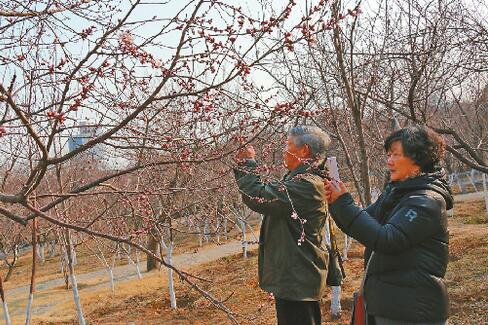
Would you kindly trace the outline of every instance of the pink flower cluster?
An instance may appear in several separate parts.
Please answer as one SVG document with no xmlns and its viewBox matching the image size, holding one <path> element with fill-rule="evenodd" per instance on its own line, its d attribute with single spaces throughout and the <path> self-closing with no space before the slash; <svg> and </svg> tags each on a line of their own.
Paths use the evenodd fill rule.
<svg viewBox="0 0 488 325">
<path fill-rule="evenodd" d="M 244 77 L 250 74 L 250 68 L 246 63 L 242 61 L 237 61 L 235 65 L 239 70 L 240 75 L 243 77 Z"/>
<path fill-rule="evenodd" d="M 305 233 L 303 225 L 308 221 L 299 217 L 296 211 L 293 211 L 291 215 L 291 218 L 295 220 L 299 220 L 301 224 L 302 228 L 302 230 L 300 238 L 299 238 L 297 243 L 300 247 L 305 240 Z"/>
<path fill-rule="evenodd" d="M 294 104 L 290 102 L 287 102 L 283 103 L 278 103 L 274 106 L 273 110 L 276 112 L 286 112 L 291 110 L 294 108 Z"/>
<path fill-rule="evenodd" d="M 123 32 L 120 37 L 120 49 L 125 53 L 127 53 L 134 57 L 138 59 L 141 64 L 150 63 L 153 68 L 161 68 L 162 64 L 160 60 L 155 59 L 152 54 L 140 49 L 134 42 L 134 37 L 131 33 L 127 32 Z"/>
<path fill-rule="evenodd" d="M 47 113 L 47 117 L 50 119 L 54 119 L 58 120 L 58 122 L 62 124 L 66 119 L 66 118 L 65 114 L 61 112 L 51 111 Z"/>
<path fill-rule="evenodd" d="M 86 28 L 81 31 L 80 35 L 82 39 L 86 39 L 88 36 L 92 34 L 95 28 L 95 26 L 91 26 L 87 28 Z"/>
<path fill-rule="evenodd" d="M 302 244 L 305 240 L 305 232 L 303 228 L 302 231 L 301 236 L 298 240 L 298 246 L 301 246 Z"/>
<path fill-rule="evenodd" d="M 334 23 L 338 28 L 339 26 L 339 21 L 345 19 L 347 15 L 351 16 L 352 17 L 357 17 L 360 13 L 361 15 L 362 11 L 359 6 L 357 6 L 353 9 L 348 9 L 348 12 L 346 16 L 346 14 L 342 14 L 342 13 L 338 15 L 338 19 L 337 21 L 334 17 L 330 19 L 327 23 L 323 22 L 322 27 L 323 29 L 328 30 L 332 30 Z"/>
<path fill-rule="evenodd" d="M 285 38 L 284 40 L 285 46 L 289 51 L 293 51 L 294 49 L 294 47 L 293 42 L 291 38 L 292 34 L 290 32 L 286 32 L 285 34 Z"/>
</svg>

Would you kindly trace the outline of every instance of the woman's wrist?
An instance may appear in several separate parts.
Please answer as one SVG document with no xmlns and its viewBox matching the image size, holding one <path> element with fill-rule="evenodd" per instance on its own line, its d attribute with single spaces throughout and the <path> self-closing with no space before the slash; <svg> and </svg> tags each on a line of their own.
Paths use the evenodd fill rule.
<svg viewBox="0 0 488 325">
<path fill-rule="evenodd" d="M 345 192 L 341 194 L 333 201 L 335 202 L 331 202 L 330 205 L 339 205 L 348 204 L 352 201 L 353 203 L 353 199 L 351 194 L 349 193 L 351 192 Z"/>
</svg>

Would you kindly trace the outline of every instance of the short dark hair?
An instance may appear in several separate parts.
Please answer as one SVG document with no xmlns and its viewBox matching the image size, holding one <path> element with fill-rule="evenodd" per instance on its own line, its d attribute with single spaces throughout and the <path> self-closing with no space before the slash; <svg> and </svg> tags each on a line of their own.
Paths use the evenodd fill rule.
<svg viewBox="0 0 488 325">
<path fill-rule="evenodd" d="M 424 126 L 410 126 L 394 132 L 387 137 L 384 143 L 385 152 L 389 150 L 393 142 L 400 141 L 402 145 L 404 154 L 409 157 L 420 167 L 422 172 L 434 172 L 439 166 L 440 162 L 444 157 L 446 145 L 444 139 L 441 135 L 429 128 Z"/>
</svg>

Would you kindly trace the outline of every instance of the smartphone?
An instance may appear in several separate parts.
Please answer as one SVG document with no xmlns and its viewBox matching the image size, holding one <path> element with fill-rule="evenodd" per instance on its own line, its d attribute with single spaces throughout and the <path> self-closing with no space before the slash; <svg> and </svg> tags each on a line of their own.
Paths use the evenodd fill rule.
<svg viewBox="0 0 488 325">
<path fill-rule="evenodd" d="M 340 181 L 340 177 L 338 168 L 337 161 L 336 157 L 329 157 L 326 162 L 329 171 L 329 175 L 332 179 L 332 182 L 334 186 L 338 189 L 339 189 L 339 185 L 338 182 Z"/>
</svg>

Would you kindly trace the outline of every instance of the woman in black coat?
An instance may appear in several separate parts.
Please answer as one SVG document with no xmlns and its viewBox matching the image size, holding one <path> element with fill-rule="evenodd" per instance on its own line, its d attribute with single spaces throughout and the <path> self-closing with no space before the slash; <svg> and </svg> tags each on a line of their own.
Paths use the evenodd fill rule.
<svg viewBox="0 0 488 325">
<path fill-rule="evenodd" d="M 445 143 L 441 136 L 426 127 L 414 126 L 396 131 L 387 138 L 384 145 L 387 155 L 387 164 L 390 174 L 390 181 L 377 201 L 365 209 L 358 207 L 342 182 L 336 184 L 326 181 L 326 190 L 329 210 L 337 225 L 347 234 L 365 246 L 365 267 L 369 260 L 364 289 L 364 297 L 369 318 L 375 325 L 400 325 L 409 324 L 442 325 L 447 324 L 449 304 L 444 278 L 448 262 L 448 236 L 446 211 L 453 207 L 453 199 L 444 172 L 439 165 L 445 150 Z"/>
</svg>

